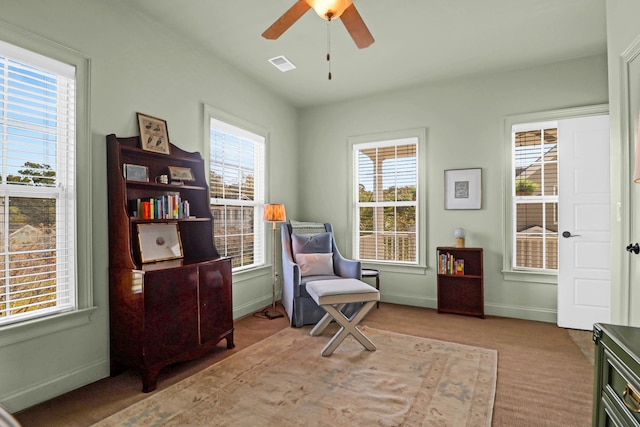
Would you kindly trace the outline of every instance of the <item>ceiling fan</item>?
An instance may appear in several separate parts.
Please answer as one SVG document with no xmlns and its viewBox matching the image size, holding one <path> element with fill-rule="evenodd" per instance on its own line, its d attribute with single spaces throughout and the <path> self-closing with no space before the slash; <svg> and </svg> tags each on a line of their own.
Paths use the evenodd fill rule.
<svg viewBox="0 0 640 427">
<path fill-rule="evenodd" d="M 340 18 L 359 49 L 367 47 L 373 43 L 374 39 L 356 8 L 352 0 L 299 0 L 277 20 L 261 35 L 268 39 L 277 39 L 312 7 L 320 17 L 328 21 L 338 18 Z"/>
</svg>

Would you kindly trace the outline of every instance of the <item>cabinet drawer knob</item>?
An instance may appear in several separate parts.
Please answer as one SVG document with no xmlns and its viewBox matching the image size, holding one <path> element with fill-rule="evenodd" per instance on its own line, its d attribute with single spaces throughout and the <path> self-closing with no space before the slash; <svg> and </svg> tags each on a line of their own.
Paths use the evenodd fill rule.
<svg viewBox="0 0 640 427">
<path fill-rule="evenodd" d="M 636 413 L 640 413 L 640 394 L 629 384 L 627 384 L 623 393 L 623 400 L 628 409 Z"/>
</svg>

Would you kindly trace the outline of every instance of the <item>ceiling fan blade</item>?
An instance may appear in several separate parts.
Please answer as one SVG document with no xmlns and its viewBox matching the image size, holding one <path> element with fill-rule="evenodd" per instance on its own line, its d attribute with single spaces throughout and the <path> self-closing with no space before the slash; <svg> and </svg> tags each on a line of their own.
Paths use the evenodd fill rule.
<svg viewBox="0 0 640 427">
<path fill-rule="evenodd" d="M 305 0 L 299 0 L 266 30 L 262 35 L 265 39 L 276 39 L 282 35 L 285 31 L 301 17 L 311 8 Z"/>
<path fill-rule="evenodd" d="M 374 39 L 356 8 L 354 4 L 352 4 L 342 13 L 341 18 L 347 30 L 360 50 L 367 47 L 373 43 Z"/>
</svg>

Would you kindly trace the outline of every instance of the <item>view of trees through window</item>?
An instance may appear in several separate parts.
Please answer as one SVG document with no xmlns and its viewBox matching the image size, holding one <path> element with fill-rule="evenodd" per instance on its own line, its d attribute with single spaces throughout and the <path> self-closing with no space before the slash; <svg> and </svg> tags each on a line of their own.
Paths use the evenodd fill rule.
<svg viewBox="0 0 640 427">
<path fill-rule="evenodd" d="M 4 202 L 0 214 L 0 224 L 9 225 L 2 228 L 9 230 L 8 250 L 3 262 L 8 263 L 9 279 L 9 293 L 11 297 L 10 314 L 16 314 L 56 305 L 56 226 L 55 222 L 56 210 L 55 199 L 43 198 L 9 197 L 9 211 L 8 222 L 5 216 Z M 6 180 L 10 183 L 19 183 L 32 186 L 53 185 L 55 181 L 55 173 L 49 166 L 28 162 L 18 175 L 9 175 Z M 5 315 L 5 310 L 0 309 L 0 315 Z M 0 295 L 1 303 L 6 295 Z"/>
<path fill-rule="evenodd" d="M 226 204 L 212 204 L 211 210 L 214 217 L 214 237 L 218 250 L 224 249 L 224 255 L 232 257 L 232 265 L 236 267 L 254 264 L 255 260 L 254 247 L 255 240 L 254 235 L 254 208 L 250 206 L 242 206 Z M 240 182 L 232 181 L 226 185 L 223 177 L 212 170 L 210 176 L 211 197 L 215 199 L 227 199 L 239 201 L 254 201 L 254 180 L 252 175 L 247 175 L 240 177 Z"/>
<path fill-rule="evenodd" d="M 75 67 L 14 47 L 10 50 L 18 55 L 24 55 L 26 61 L 1 55 L 4 44 L 0 43 L 0 154 L 1 164 L 0 201 L 0 311 L 0 325 L 74 307 L 75 299 L 74 235 L 75 211 L 74 197 L 68 196 L 74 187 L 73 151 L 75 139 Z M 48 71 L 47 65 L 51 66 L 56 72 Z"/>
<path fill-rule="evenodd" d="M 262 264 L 264 259 L 263 239 L 264 227 L 262 219 L 262 207 L 264 203 L 264 155 L 265 149 L 264 138 L 247 131 L 211 118 L 210 129 L 210 188 L 211 210 L 214 220 L 213 230 L 216 247 L 222 255 L 232 257 L 233 268 L 242 268 Z"/>
<path fill-rule="evenodd" d="M 358 237 L 359 259 L 366 260 L 380 260 L 413 263 L 417 261 L 416 243 L 417 197 L 417 144 L 393 144 L 386 146 L 382 144 L 375 146 L 354 146 L 357 155 L 358 213 L 359 232 Z"/>
</svg>

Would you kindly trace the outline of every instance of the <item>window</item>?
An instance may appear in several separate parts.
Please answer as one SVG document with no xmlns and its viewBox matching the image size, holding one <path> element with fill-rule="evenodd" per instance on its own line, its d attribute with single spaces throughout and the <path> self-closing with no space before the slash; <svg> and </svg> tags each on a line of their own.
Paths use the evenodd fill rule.
<svg viewBox="0 0 640 427">
<path fill-rule="evenodd" d="M 232 257 L 233 269 L 237 270 L 264 264 L 264 223 L 262 219 L 262 209 L 264 205 L 265 147 L 265 137 L 247 129 L 247 125 L 240 127 L 228 122 L 236 119 L 225 117 L 225 121 L 214 118 L 211 110 L 204 115 L 209 118 L 210 186 L 211 209 L 214 217 L 214 235 L 216 247 L 222 256 Z"/>
<path fill-rule="evenodd" d="M 357 229 L 355 236 L 355 257 L 364 261 L 380 261 L 407 264 L 418 264 L 418 258 L 419 191 L 418 156 L 418 137 L 353 144 L 354 180 L 355 222 Z"/>
<path fill-rule="evenodd" d="M 513 165 L 512 173 L 513 181 L 512 191 L 513 209 L 513 246 L 512 263 L 514 269 L 538 269 L 555 271 L 558 267 L 558 132 L 556 122 L 516 125 L 512 129 Z"/>
<path fill-rule="evenodd" d="M 0 326 L 77 308 L 76 281 L 76 199 L 75 176 L 76 112 L 76 67 L 35 53 L 5 42 L 0 43 L 0 242 Z"/>
</svg>

